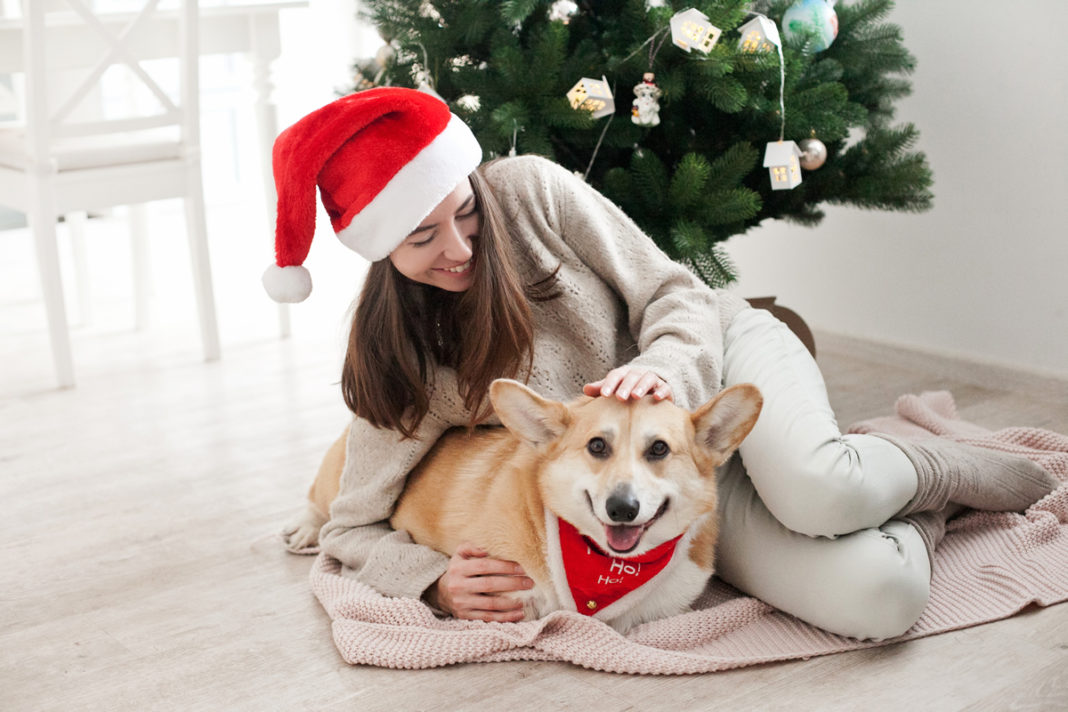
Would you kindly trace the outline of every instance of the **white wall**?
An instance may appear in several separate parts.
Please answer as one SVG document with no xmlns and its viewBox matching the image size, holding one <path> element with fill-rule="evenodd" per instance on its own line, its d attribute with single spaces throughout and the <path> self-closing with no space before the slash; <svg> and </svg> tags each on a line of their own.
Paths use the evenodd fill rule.
<svg viewBox="0 0 1068 712">
<path fill-rule="evenodd" d="M 899 102 L 898 120 L 915 122 L 922 134 L 918 148 L 926 153 L 934 173 L 934 209 L 919 215 L 887 213 L 828 207 L 826 220 L 815 229 L 770 222 L 727 243 L 742 275 L 737 290 L 747 296 L 774 295 L 820 329 L 1068 378 L 1068 59 L 1044 31 L 1068 26 L 1068 4 L 1060 0 L 1032 0 L 1011 5 L 967 0 L 899 1 L 889 20 L 903 27 L 905 44 L 917 59 L 912 96 Z"/>
<path fill-rule="evenodd" d="M 352 65 L 357 58 L 373 51 L 365 49 L 369 36 L 366 28 L 361 28 L 357 18 L 358 0 L 309 0 L 309 7 L 286 14 L 282 23 L 282 36 L 283 58 L 278 62 L 276 82 L 280 90 L 276 97 L 279 108 L 279 126 L 283 129 L 311 111 L 336 98 L 338 89 L 348 93 L 352 85 Z"/>
</svg>

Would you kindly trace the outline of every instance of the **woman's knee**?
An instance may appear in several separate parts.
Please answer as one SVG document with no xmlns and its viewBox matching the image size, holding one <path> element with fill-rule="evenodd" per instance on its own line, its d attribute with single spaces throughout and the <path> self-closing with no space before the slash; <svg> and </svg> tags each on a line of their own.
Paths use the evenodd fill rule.
<svg viewBox="0 0 1068 712">
<path fill-rule="evenodd" d="M 915 474 L 907 460 L 895 460 L 901 452 L 884 447 L 888 442 L 863 436 L 840 436 L 823 440 L 820 444 L 806 451 L 794 451 L 783 454 L 742 450 L 743 459 L 756 488 L 772 513 L 789 529 L 810 536 L 834 537 L 879 525 L 897 513 L 915 491 Z"/>
<path fill-rule="evenodd" d="M 868 537 L 866 551 L 858 553 L 856 571 L 838 595 L 837 615 L 841 620 L 826 626 L 834 632 L 861 639 L 881 640 L 900 636 L 910 629 L 922 615 L 930 596 L 930 565 L 925 546 L 917 533 L 903 522 L 892 522 L 877 530 L 867 530 L 853 535 Z"/>
<path fill-rule="evenodd" d="M 869 513 L 875 496 L 861 475 L 819 462 L 809 462 L 792 466 L 788 477 L 780 477 L 771 486 L 761 487 L 759 479 L 753 478 L 758 491 L 772 513 L 784 526 L 796 532 L 815 537 L 835 537 L 871 526 L 873 522 Z"/>
</svg>

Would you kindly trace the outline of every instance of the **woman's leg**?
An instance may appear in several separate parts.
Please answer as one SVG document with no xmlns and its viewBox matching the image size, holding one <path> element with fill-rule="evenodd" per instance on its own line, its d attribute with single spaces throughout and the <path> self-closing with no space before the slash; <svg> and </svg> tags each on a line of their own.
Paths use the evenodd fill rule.
<svg viewBox="0 0 1068 712">
<path fill-rule="evenodd" d="M 762 309 L 745 309 L 734 317 L 724 336 L 724 379 L 727 386 L 748 381 L 760 387 L 765 405 L 754 428 L 739 450 L 755 489 L 776 518 L 789 529 L 812 536 L 832 537 L 880 525 L 894 516 L 941 510 L 951 503 L 995 511 L 1020 511 L 1050 492 L 1059 481 L 1035 463 L 1018 456 L 941 440 L 911 442 L 878 435 L 842 435 L 829 404 L 822 376 L 812 356 L 787 326 Z"/>
<path fill-rule="evenodd" d="M 887 440 L 870 435 L 842 435 L 828 400 L 823 378 L 813 358 L 788 327 L 763 309 L 747 309 L 736 315 L 725 333 L 724 384 L 754 383 L 763 393 L 764 406 L 757 423 L 739 450 L 753 484 L 768 509 L 789 529 L 808 535 L 831 537 L 881 525 L 896 514 L 917 494 L 917 473 L 903 451 Z"/>
<path fill-rule="evenodd" d="M 884 639 L 897 636 L 908 630 L 920 616 L 928 600 L 930 585 L 930 561 L 926 545 L 917 530 L 905 522 L 892 520 L 878 528 L 865 529 L 834 539 L 810 537 L 788 530 L 766 509 L 737 455 L 719 472 L 719 497 L 720 531 L 716 554 L 716 572 L 723 580 L 787 613 L 834 633 L 862 639 Z"/>
</svg>

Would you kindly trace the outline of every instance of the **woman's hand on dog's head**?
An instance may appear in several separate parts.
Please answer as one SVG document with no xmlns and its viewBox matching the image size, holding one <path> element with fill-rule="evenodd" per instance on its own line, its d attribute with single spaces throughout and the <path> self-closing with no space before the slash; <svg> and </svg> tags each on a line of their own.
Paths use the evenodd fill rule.
<svg viewBox="0 0 1068 712">
<path fill-rule="evenodd" d="M 673 395 L 670 386 L 654 372 L 629 366 L 621 366 L 610 371 L 603 379 L 585 385 L 583 389 L 584 394 L 588 396 L 603 396 L 608 397 L 614 395 L 621 401 L 625 401 L 631 398 L 639 399 L 648 394 L 652 394 L 655 400 L 671 400 Z"/>
<path fill-rule="evenodd" d="M 485 550 L 469 544 L 462 544 L 451 558 L 446 572 L 427 590 L 426 597 L 431 605 L 459 619 L 505 622 L 517 622 L 524 618 L 523 602 L 502 594 L 530 589 L 535 583 L 528 577 L 518 563 L 491 558 Z"/>
</svg>

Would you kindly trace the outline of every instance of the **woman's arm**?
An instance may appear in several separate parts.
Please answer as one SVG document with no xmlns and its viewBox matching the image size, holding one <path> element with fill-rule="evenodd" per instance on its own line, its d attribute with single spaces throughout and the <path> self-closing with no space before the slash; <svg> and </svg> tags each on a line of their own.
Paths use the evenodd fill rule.
<svg viewBox="0 0 1068 712">
<path fill-rule="evenodd" d="M 419 428 L 420 439 L 403 440 L 393 431 L 374 427 L 359 417 L 352 422 L 346 446 L 346 458 L 339 492 L 331 508 L 331 518 L 321 531 L 320 546 L 323 552 L 336 558 L 349 568 L 355 577 L 386 596 L 424 598 L 435 607 L 455 617 L 492 621 L 517 621 L 523 618 L 522 603 L 501 593 L 532 588 L 533 581 L 525 576 L 517 563 L 489 558 L 486 552 L 473 545 L 465 545 L 452 557 L 414 543 L 406 532 L 393 530 L 388 522 L 409 473 L 445 430 L 444 425 L 428 415 Z"/>
<path fill-rule="evenodd" d="M 654 373 L 660 380 L 647 379 L 643 385 L 655 392 L 666 383 L 674 400 L 684 407 L 696 407 L 719 391 L 722 362 L 722 322 L 745 303 L 739 297 L 710 289 L 685 267 L 669 258 L 624 212 L 582 180 L 565 169 L 543 159 L 530 157 L 513 160 L 527 162 L 527 167 L 515 166 L 515 183 L 523 182 L 527 197 L 534 211 L 544 211 L 544 226 L 562 240 L 561 261 L 578 260 L 577 271 L 589 270 L 608 286 L 624 304 L 630 336 L 638 346 L 635 357 L 608 375 L 598 386 L 634 388 L 645 374 Z M 507 169 L 507 161 L 500 163 L 500 169 Z M 520 174 L 534 177 L 521 181 Z"/>
<path fill-rule="evenodd" d="M 388 522 L 406 481 L 407 475 L 445 430 L 444 425 L 428 414 L 420 426 L 417 439 L 403 439 L 394 431 L 375 427 L 362 418 L 356 418 L 350 427 L 339 491 L 331 507 L 330 519 L 320 533 L 320 547 L 323 552 L 341 561 L 355 578 L 388 596 L 417 598 L 446 571 L 448 557 L 427 547 L 413 543 L 407 533 L 392 530 Z"/>
</svg>

